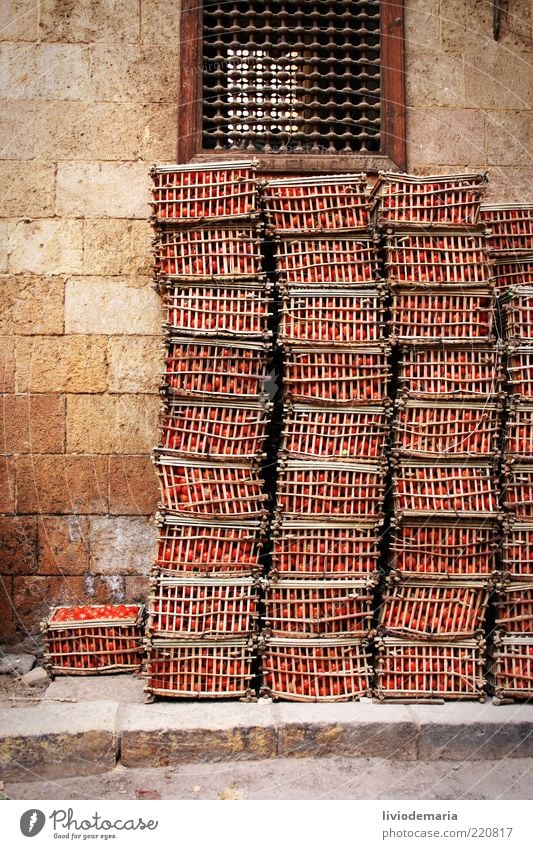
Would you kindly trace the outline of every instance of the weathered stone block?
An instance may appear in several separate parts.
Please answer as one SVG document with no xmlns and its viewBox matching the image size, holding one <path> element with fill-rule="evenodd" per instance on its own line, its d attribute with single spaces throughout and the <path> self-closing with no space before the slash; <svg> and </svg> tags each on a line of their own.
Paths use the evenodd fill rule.
<svg viewBox="0 0 533 849">
<path fill-rule="evenodd" d="M 37 521 L 35 517 L 19 516 L 1 516 L 0 521 L 0 559 L 2 573 L 13 575 L 27 575 L 37 572 Z"/>
<path fill-rule="evenodd" d="M 9 222 L 0 219 L 0 273 L 6 273 L 8 269 L 8 236 Z"/>
<path fill-rule="evenodd" d="M 29 272 L 38 274 L 55 275 L 66 273 L 82 273 L 82 222 L 77 220 L 41 219 L 43 220 L 10 222 L 8 231 L 9 269 L 12 273 L 25 273 Z"/>
<path fill-rule="evenodd" d="M 43 393 L 60 391 L 74 392 L 97 393 L 105 390 L 107 385 L 106 346 L 104 339 L 79 336 L 49 337 L 18 337 L 16 348 L 16 369 L 17 391 L 22 393 L 27 392 Z"/>
<path fill-rule="evenodd" d="M 0 334 L 34 335 L 39 334 L 62 334 L 64 326 L 64 277 L 47 277 L 23 275 L 0 277 Z"/>
<path fill-rule="evenodd" d="M 482 113 L 474 110 L 458 109 L 436 109 L 410 110 L 407 125 L 407 145 L 409 161 L 408 168 L 440 165 L 471 169 L 483 166 L 485 162 L 484 117 Z"/>
<path fill-rule="evenodd" d="M 263 759 L 277 757 L 277 729 L 272 707 L 245 704 L 202 704 L 200 729 L 198 707 L 194 704 L 177 703 L 170 713 L 165 705 L 156 703 L 152 705 L 125 706 L 121 718 L 121 760 L 124 766 L 133 767 L 194 763 Z"/>
<path fill-rule="evenodd" d="M 531 163 L 531 159 L 533 132 L 533 120 L 531 110 L 520 112 L 488 112 L 486 117 L 487 155 L 489 165 L 494 164 L 508 166 L 527 165 Z"/>
<path fill-rule="evenodd" d="M 156 50 L 149 44 L 140 46 L 128 45 L 120 46 L 96 45 L 92 49 L 91 99 L 99 101 L 134 101 L 142 103 L 155 102 L 171 103 L 176 101 L 180 62 L 179 58 L 180 50 L 179 41 L 171 45 L 161 46 Z"/>
<path fill-rule="evenodd" d="M 55 165 L 47 163 L 8 161 L 0 161 L 0 183 L 2 187 L 2 202 L 0 215 L 4 217 L 19 216 L 44 216 L 53 214 L 54 210 L 55 190 Z"/>
<path fill-rule="evenodd" d="M 132 602 L 146 603 L 148 595 L 150 583 L 150 578 L 147 576 L 125 576 L 125 597 Z"/>
<path fill-rule="evenodd" d="M 78 0 L 73 4 L 64 0 L 40 0 L 39 35 L 42 41 L 61 42 L 135 42 L 139 40 L 140 22 L 140 0 L 102 0 Z"/>
<path fill-rule="evenodd" d="M 143 42 L 149 42 L 159 44 L 180 44 L 180 36 L 179 19 L 180 5 L 179 0 L 143 0 L 141 36 Z"/>
<path fill-rule="evenodd" d="M 279 704 L 278 753 L 279 757 L 326 757 L 330 756 L 394 758 L 400 760 L 416 760 L 418 728 L 405 706 L 397 705 L 378 708 L 380 716 L 376 716 L 376 706 L 366 701 L 351 704 L 349 712 L 342 703 L 332 704 Z"/>
<path fill-rule="evenodd" d="M 149 456 L 111 456 L 109 463 L 109 510 L 112 515 L 144 515 L 151 516 L 156 510 L 159 492 L 155 470 Z"/>
<path fill-rule="evenodd" d="M 81 45 L 68 44 L 23 44 L 5 43 L 0 46 L 0 60 L 3 72 L 0 82 L 0 98 L 8 100 L 82 100 L 87 97 L 89 81 L 89 50 Z"/>
<path fill-rule="evenodd" d="M 0 395 L 0 444 L 7 453 L 63 453 L 65 446 L 65 399 L 58 395 Z"/>
<path fill-rule="evenodd" d="M 88 275 L 147 275 L 151 272 L 153 261 L 151 250 L 151 239 L 153 232 L 148 221 L 120 219 L 100 219 L 98 220 L 85 220 L 84 225 L 84 273 Z"/>
<path fill-rule="evenodd" d="M 161 376 L 164 366 L 164 359 L 160 337 L 110 337 L 108 348 L 109 392 L 156 393 L 161 380 Z"/>
<path fill-rule="evenodd" d="M 39 7 L 34 0 L 3 0 L 0 4 L 0 30 L 3 40 L 12 42 L 19 41 L 34 41 L 37 37 Z"/>
<path fill-rule="evenodd" d="M 78 575 L 85 574 L 89 569 L 89 563 L 88 518 L 81 516 L 72 515 L 67 517 L 49 516 L 40 516 L 38 522 L 38 562 L 40 575 Z"/>
<path fill-rule="evenodd" d="M 439 0 L 410 0 L 405 9 L 405 33 L 406 51 L 408 59 L 419 50 L 437 49 L 439 45 Z"/>
<path fill-rule="evenodd" d="M 89 539 L 91 555 L 91 570 L 94 575 L 102 574 L 119 575 L 147 575 L 153 563 L 155 544 L 155 527 L 147 518 L 135 517 L 109 517 L 91 517 L 89 521 Z"/>
<path fill-rule="evenodd" d="M 158 417 L 158 401 L 156 397 L 129 395 L 97 395 L 72 395 L 67 398 L 67 450 L 77 454 L 86 453 L 109 454 L 135 454 L 148 453 L 156 441 Z"/>
<path fill-rule="evenodd" d="M 427 706 L 418 705 L 413 708 L 416 718 L 420 720 L 419 747 L 419 759 L 426 761 L 442 760 L 453 761 L 480 760 L 502 760 L 506 758 L 530 758 L 533 751 L 533 706 L 525 704 L 496 707 L 488 702 L 484 705 L 472 703 L 465 706 L 458 703 L 451 703 L 440 707 L 428 717 Z"/>
<path fill-rule="evenodd" d="M 507 203 L 520 202 L 524 202 L 525 192 L 525 187 L 530 185 L 533 177 L 531 166 L 492 166 L 490 169 L 490 179 L 487 190 L 486 201 L 494 203 L 503 202 Z"/>
<path fill-rule="evenodd" d="M 34 154 L 34 126 L 35 104 L 30 103 L 6 101 L 0 104 L 0 155 L 3 159 L 22 160 L 32 159 Z M 0 5 L 0 18 L 1 16 L 2 5 Z"/>
<path fill-rule="evenodd" d="M 35 115 L 35 157 L 50 160 L 124 160 L 137 158 L 139 150 L 139 116 L 131 104 L 103 103 L 58 102 L 43 104 Z"/>
<path fill-rule="evenodd" d="M 510 51 L 514 52 L 518 49 L 527 50 L 529 46 L 528 42 L 531 38 L 531 27 L 532 13 L 530 0 L 513 0 L 507 7 L 501 20 L 499 42 L 494 42 L 492 23 L 492 5 L 484 0 L 446 0 L 446 4 L 441 4 L 441 46 L 446 51 L 460 53 L 470 52 L 489 53 L 505 52 L 509 56 Z"/>
<path fill-rule="evenodd" d="M 140 156 L 149 162 L 174 161 L 176 156 L 178 124 L 177 109 L 177 104 L 156 104 L 144 104 L 142 108 L 140 139 Z"/>
<path fill-rule="evenodd" d="M 1 392 L 6 393 L 14 392 L 15 388 L 15 342 L 13 337 L 7 336 L 0 336 L 0 386 Z"/>
<path fill-rule="evenodd" d="M 406 72 L 406 96 L 408 108 L 424 108 L 432 106 L 451 107 L 462 107 L 464 102 L 463 87 L 463 67 L 462 56 L 451 56 L 436 52 L 415 52 L 407 63 Z"/>
<path fill-rule="evenodd" d="M 150 335 L 160 333 L 161 321 L 160 302 L 148 278 L 129 278 L 73 277 L 67 281 L 65 299 L 65 325 L 67 333 L 107 334 L 114 335 Z"/>
<path fill-rule="evenodd" d="M 0 638 L 8 640 L 12 638 L 15 632 L 13 599 L 13 578 L 5 574 L 0 574 Z"/>
<path fill-rule="evenodd" d="M 57 172 L 57 213 L 61 216 L 77 216 L 121 218 L 148 218 L 150 211 L 148 203 L 150 186 L 149 169 L 144 162 L 91 162 L 83 163 L 59 162 Z"/>
<path fill-rule="evenodd" d="M 64 514 L 107 514 L 108 505 L 107 458 L 92 456 L 36 455 L 22 455 L 16 458 L 17 478 L 17 511 L 23 514 L 45 513 Z"/>
<path fill-rule="evenodd" d="M 4 779 L 26 781 L 30 778 L 45 778 L 98 774 L 114 768 L 118 755 L 117 712 L 118 706 L 117 702 L 96 701 L 79 704 L 63 703 L 59 712 L 56 704 L 40 704 L 30 711 L 24 711 L 24 719 L 17 723 L 9 709 L 0 710 L 0 726 L 5 729 L 0 740 L 0 770 Z"/>
<path fill-rule="evenodd" d="M 49 576 L 30 575 L 30 576 L 14 576 L 14 594 L 13 599 L 17 615 L 17 629 L 23 629 L 32 634 L 39 633 L 41 623 L 49 617 L 51 607 L 57 605 L 82 603 L 85 597 L 83 579 L 79 577 Z"/>
<path fill-rule="evenodd" d="M 501 48 L 483 52 L 468 54 L 464 57 L 465 89 L 465 106 L 477 109 L 493 109 L 526 110 L 531 107 L 531 80 L 530 51 L 520 54 L 516 50 L 513 54 L 513 61 L 509 61 L 509 50 Z"/>
<path fill-rule="evenodd" d="M 15 471 L 15 459 L 4 454 L 0 459 L 0 513 L 15 513 L 16 480 Z"/>
</svg>

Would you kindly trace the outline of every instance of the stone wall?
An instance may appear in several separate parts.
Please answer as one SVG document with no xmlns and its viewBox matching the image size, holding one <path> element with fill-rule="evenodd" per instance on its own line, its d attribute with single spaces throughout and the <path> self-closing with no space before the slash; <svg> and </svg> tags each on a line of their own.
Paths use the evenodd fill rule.
<svg viewBox="0 0 533 849">
<path fill-rule="evenodd" d="M 177 133 L 176 111 L 179 44 L 175 0 L 0 0 L 0 172 L 3 186 L 0 210 L 1 479 L 0 490 L 0 638 L 34 634 L 50 603 L 83 600 L 143 599 L 153 551 L 153 530 L 149 520 L 158 498 L 149 453 L 157 438 L 157 390 L 161 361 L 159 304 L 151 286 L 150 228 L 148 221 L 149 164 L 174 159 Z M 407 0 L 407 68 L 409 169 L 419 172 L 488 168 L 494 199 L 531 199 L 530 82 L 531 9 L 528 0 L 510 0 L 499 43 L 492 41 L 490 0 Z"/>
</svg>

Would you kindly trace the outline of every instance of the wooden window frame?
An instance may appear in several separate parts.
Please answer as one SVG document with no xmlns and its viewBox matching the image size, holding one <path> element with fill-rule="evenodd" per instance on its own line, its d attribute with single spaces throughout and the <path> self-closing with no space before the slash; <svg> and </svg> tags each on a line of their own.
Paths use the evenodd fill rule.
<svg viewBox="0 0 533 849">
<path fill-rule="evenodd" d="M 404 46 L 404 0 L 387 0 L 380 9 L 381 61 L 380 130 L 383 152 L 359 154 L 338 152 L 316 155 L 292 153 L 288 154 L 264 154 L 253 152 L 252 158 L 258 162 L 260 171 L 271 173 L 338 173 L 350 171 L 406 170 L 406 124 Z M 182 0 L 180 11 L 180 38 L 181 50 L 179 83 L 177 163 L 210 161 L 218 158 L 242 160 L 244 152 L 202 150 L 202 3 L 197 0 Z"/>
</svg>

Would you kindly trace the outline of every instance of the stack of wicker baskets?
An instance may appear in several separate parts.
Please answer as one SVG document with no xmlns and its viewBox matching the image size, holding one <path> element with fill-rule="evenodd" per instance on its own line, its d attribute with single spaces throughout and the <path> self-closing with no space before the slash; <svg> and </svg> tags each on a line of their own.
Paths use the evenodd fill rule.
<svg viewBox="0 0 533 849">
<path fill-rule="evenodd" d="M 278 698 L 305 701 L 337 701 L 357 698 L 370 692 L 372 674 L 368 639 L 373 623 L 373 589 L 376 583 L 385 485 L 385 448 L 389 426 L 387 399 L 389 360 L 385 334 L 383 290 L 378 286 L 378 258 L 374 239 L 369 231 L 369 197 L 364 174 L 332 177 L 274 180 L 265 185 L 263 199 L 268 231 L 274 238 L 280 316 L 279 341 L 283 354 L 283 427 L 278 469 L 273 565 L 265 591 L 265 629 L 262 636 L 263 693 Z"/>
<path fill-rule="evenodd" d="M 392 433 L 392 525 L 390 565 L 379 616 L 376 670 L 376 695 L 382 699 L 450 699 L 483 697 L 484 619 L 496 566 L 499 528 L 497 464 L 502 415 L 502 373 L 500 345 L 496 338 L 495 303 L 484 235 L 477 223 L 485 176 L 459 175 L 428 177 L 382 174 L 376 190 L 377 223 L 383 234 L 386 279 L 391 288 L 391 340 L 396 347 L 398 387 Z"/>
<path fill-rule="evenodd" d="M 482 205 L 481 218 L 490 230 L 489 245 L 502 307 L 504 334 L 507 341 L 508 402 L 504 446 L 504 477 L 503 500 L 506 511 L 502 557 L 503 579 L 497 593 L 495 607 L 495 630 L 489 645 L 490 656 L 489 682 L 498 699 L 533 698 L 533 264 L 533 203 Z"/>
<path fill-rule="evenodd" d="M 270 405 L 264 393 L 269 353 L 270 293 L 264 272 L 257 220 L 256 183 L 253 165 L 247 161 L 193 166 L 153 167 L 153 202 L 156 231 L 155 248 L 157 286 L 162 294 L 165 320 L 165 371 L 162 384 L 161 442 L 153 454 L 160 482 L 159 540 L 150 596 L 146 646 L 147 650 L 146 690 L 150 698 L 156 695 L 180 697 L 246 697 L 250 693 L 258 611 L 258 582 L 267 508 L 261 465 L 267 433 Z"/>
</svg>

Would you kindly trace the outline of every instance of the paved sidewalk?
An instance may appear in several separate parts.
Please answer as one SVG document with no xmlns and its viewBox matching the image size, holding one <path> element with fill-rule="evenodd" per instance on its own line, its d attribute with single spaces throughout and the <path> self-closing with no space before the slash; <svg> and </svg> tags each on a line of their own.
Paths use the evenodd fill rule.
<svg viewBox="0 0 533 849">
<path fill-rule="evenodd" d="M 113 770 L 117 763 L 129 768 L 288 758 L 379 758 L 394 761 L 482 761 L 533 757 L 533 704 L 521 703 L 499 706 L 477 702 L 455 702 L 442 705 L 377 704 L 367 699 L 358 702 L 329 704 L 158 701 L 144 705 L 143 681 L 127 675 L 83 678 L 58 678 L 48 687 L 40 704 L 30 708 L 7 708 L 0 710 L 0 778 L 16 781 L 97 774 Z"/>
</svg>

